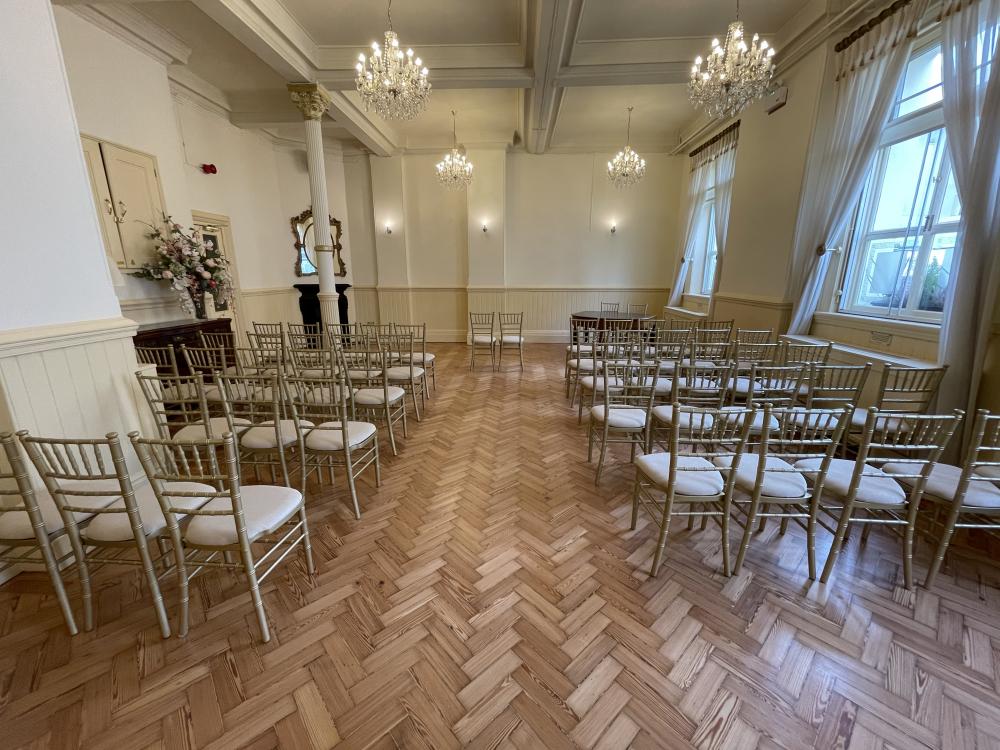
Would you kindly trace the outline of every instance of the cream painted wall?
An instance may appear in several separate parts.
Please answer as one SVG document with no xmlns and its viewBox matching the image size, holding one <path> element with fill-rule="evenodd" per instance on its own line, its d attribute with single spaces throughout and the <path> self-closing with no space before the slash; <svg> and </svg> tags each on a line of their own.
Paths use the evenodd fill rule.
<svg viewBox="0 0 1000 750">
<path fill-rule="evenodd" d="M 346 192 L 347 213 L 352 232 L 351 251 L 354 283 L 359 286 L 375 286 L 378 273 L 375 250 L 375 238 L 376 228 L 372 205 L 372 179 L 368 155 L 352 155 L 343 157 L 345 185 L 350 187 Z"/>
<path fill-rule="evenodd" d="M 440 155 L 408 155 L 402 159 L 402 178 L 406 240 L 409 257 L 409 281 L 413 287 L 465 287 L 468 276 L 466 194 L 464 190 L 449 190 L 439 183 L 436 176 L 435 164 L 440 160 Z"/>
<path fill-rule="evenodd" d="M 624 191 L 617 191 L 607 180 L 605 154 L 545 154 L 512 153 L 507 158 L 506 207 L 507 282 L 509 286 L 595 287 L 602 288 L 627 287 L 668 288 L 678 250 L 676 241 L 684 158 L 648 153 L 645 180 Z M 610 234 L 611 222 L 617 223 L 616 234 Z"/>
<path fill-rule="evenodd" d="M 0 284 L 3 302 L 0 330 L 18 329 L 64 322 L 111 318 L 119 315 L 92 199 L 50 3 L 19 3 L 4 12 L 4 24 L 0 24 L 0 69 L 10 74 L 0 75 L 0 160 L 3 176 L 0 180 L 0 223 L 3 227 L 0 254 L 4 264 Z"/>
</svg>

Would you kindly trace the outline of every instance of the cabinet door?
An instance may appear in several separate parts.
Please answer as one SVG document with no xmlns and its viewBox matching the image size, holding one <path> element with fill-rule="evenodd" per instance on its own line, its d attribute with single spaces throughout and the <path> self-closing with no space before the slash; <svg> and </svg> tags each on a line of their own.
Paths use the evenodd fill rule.
<svg viewBox="0 0 1000 750">
<path fill-rule="evenodd" d="M 106 252 L 118 267 L 125 267 L 126 261 L 112 200 L 106 176 L 99 142 L 84 135 L 81 139 L 90 182 Z"/>
<path fill-rule="evenodd" d="M 154 157 L 105 143 L 100 143 L 113 205 L 117 220 L 127 268 L 136 268 L 151 260 L 154 244 L 148 235 L 152 227 L 161 227 L 164 219 L 164 206 Z"/>
</svg>

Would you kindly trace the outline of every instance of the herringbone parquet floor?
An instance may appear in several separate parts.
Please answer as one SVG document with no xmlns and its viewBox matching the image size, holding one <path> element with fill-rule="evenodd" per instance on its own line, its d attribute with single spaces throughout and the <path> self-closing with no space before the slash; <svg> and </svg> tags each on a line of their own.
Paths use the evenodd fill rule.
<svg viewBox="0 0 1000 750">
<path fill-rule="evenodd" d="M 862 549 L 856 533 L 829 587 L 810 586 L 804 574 L 804 539 L 796 531 L 778 537 L 776 525 L 759 535 L 743 574 L 728 580 L 719 577 L 717 531 L 680 531 L 671 538 L 665 566 L 655 581 L 640 573 L 651 553 L 651 527 L 628 531 L 630 470 L 617 453 L 599 489 L 594 487 L 583 433 L 562 394 L 560 347 L 532 346 L 525 370 L 468 372 L 465 347 L 439 345 L 439 391 L 397 459 L 386 458 L 382 489 L 361 483 L 363 518 L 357 523 L 348 511 L 342 487 L 313 493 L 309 503 L 319 573 L 311 580 L 298 560 L 266 583 L 265 598 L 274 639 L 258 644 L 252 610 L 241 581 L 222 573 L 199 578 L 193 593 L 191 635 L 161 641 L 138 575 L 101 572 L 96 632 L 68 637 L 44 580 L 32 573 L 0 587 L 0 747 L 7 748 L 437 748 L 478 747 L 559 748 L 1000 748 L 1000 592 L 997 571 L 956 564 L 932 592 L 900 589 L 897 546 L 877 531 Z"/>
</svg>

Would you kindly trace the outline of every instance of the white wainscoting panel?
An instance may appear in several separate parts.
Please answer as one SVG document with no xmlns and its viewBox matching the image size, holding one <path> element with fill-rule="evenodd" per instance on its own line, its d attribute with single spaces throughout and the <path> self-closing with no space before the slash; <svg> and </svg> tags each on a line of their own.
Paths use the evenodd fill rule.
<svg viewBox="0 0 1000 750">
<path fill-rule="evenodd" d="M 264 322 L 284 322 L 301 323 L 302 320 L 298 302 L 300 296 L 298 291 L 290 287 L 277 287 L 273 288 L 250 289 L 242 290 L 242 307 L 246 320 L 241 323 L 247 329 L 251 329 L 253 321 Z"/>
<path fill-rule="evenodd" d="M 412 288 L 411 299 L 413 322 L 426 323 L 428 341 L 456 342 L 465 341 L 468 317 L 466 288 Z"/>
</svg>

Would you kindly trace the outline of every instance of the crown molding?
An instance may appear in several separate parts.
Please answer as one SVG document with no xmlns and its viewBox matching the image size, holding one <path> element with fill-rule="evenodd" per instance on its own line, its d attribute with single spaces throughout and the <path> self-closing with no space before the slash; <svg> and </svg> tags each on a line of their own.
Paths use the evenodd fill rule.
<svg viewBox="0 0 1000 750">
<path fill-rule="evenodd" d="M 189 68 L 179 65 L 169 65 L 167 71 L 171 93 L 175 99 L 189 102 L 211 113 L 228 120 L 231 113 L 231 107 L 228 97 L 224 92 L 193 73 Z"/>
<path fill-rule="evenodd" d="M 117 38 L 165 65 L 178 64 L 186 64 L 192 51 L 183 41 L 129 5 L 103 3 L 93 4 L 70 4 L 63 7 Z"/>
</svg>

